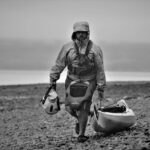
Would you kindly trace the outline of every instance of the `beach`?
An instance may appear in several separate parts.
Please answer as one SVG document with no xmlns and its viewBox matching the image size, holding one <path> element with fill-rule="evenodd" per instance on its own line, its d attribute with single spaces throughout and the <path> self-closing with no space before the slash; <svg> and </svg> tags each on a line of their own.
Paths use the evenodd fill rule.
<svg viewBox="0 0 150 150">
<path fill-rule="evenodd" d="M 78 143 L 77 139 L 74 135 L 75 119 L 70 116 L 65 110 L 64 104 L 65 96 L 64 84 L 59 83 L 57 87 L 57 91 L 60 98 L 61 107 L 61 111 L 55 115 L 51 116 L 45 113 L 40 105 L 40 101 L 49 85 L 45 83 L 44 84 L 8 85 L 0 86 L 0 150 L 56 150 L 100 150 L 146 150 L 150 149 L 150 85 L 150 81 L 129 82 L 107 82 L 107 86 L 105 90 L 105 98 L 112 98 L 116 102 L 121 99 L 125 99 L 125 100 L 128 105 L 134 112 L 136 116 L 136 126 L 130 128 L 123 131 L 111 134 L 97 133 L 93 130 L 92 125 L 92 121 L 89 122 L 87 127 L 86 134 L 90 138 L 84 143 Z M 93 99 L 97 97 L 94 94 Z M 103 101 L 102 104 L 106 104 Z"/>
</svg>

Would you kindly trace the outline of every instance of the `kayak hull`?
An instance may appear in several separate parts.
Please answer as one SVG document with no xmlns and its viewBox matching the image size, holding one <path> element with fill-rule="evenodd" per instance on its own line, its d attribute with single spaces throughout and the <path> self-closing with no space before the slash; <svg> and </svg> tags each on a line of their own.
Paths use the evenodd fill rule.
<svg viewBox="0 0 150 150">
<path fill-rule="evenodd" d="M 107 112 L 103 112 L 99 110 L 94 109 L 94 114 L 93 125 L 93 129 L 97 132 L 115 132 L 123 130 L 128 128 L 134 125 L 136 121 L 136 118 L 134 113 L 133 110 L 128 108 L 127 104 L 123 101 L 126 105 L 125 104 L 126 108 L 126 111 L 122 113 L 115 113 Z"/>
</svg>

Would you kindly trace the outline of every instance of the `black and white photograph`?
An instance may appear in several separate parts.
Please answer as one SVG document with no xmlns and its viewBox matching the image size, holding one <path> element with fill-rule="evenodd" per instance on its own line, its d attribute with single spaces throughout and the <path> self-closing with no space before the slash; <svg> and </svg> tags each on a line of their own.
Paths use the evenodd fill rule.
<svg viewBox="0 0 150 150">
<path fill-rule="evenodd" d="M 0 150 L 150 150 L 150 0 L 0 0 Z"/>
</svg>

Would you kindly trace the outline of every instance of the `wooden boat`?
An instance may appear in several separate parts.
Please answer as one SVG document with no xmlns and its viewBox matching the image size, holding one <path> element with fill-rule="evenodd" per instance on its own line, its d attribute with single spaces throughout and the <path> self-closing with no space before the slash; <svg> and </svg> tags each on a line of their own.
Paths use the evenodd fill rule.
<svg viewBox="0 0 150 150">
<path fill-rule="evenodd" d="M 97 110 L 95 105 L 94 107 L 94 112 L 93 125 L 93 129 L 97 132 L 105 132 L 107 133 L 120 131 L 128 128 L 134 125 L 135 125 L 136 121 L 136 118 L 134 113 L 132 109 L 129 108 L 125 101 L 126 100 L 121 100 L 117 103 L 123 105 L 127 108 L 126 109 L 124 112 L 115 113 L 109 112 L 104 112 L 100 110 Z"/>
</svg>

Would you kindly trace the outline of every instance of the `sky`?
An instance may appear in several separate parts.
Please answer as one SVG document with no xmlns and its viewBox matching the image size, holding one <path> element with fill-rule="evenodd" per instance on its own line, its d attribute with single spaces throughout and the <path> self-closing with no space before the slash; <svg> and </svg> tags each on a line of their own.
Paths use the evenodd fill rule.
<svg viewBox="0 0 150 150">
<path fill-rule="evenodd" d="M 70 41 L 73 28 L 73 24 L 77 21 L 88 21 L 90 25 L 90 38 L 103 49 L 105 71 L 129 71 L 150 72 L 149 60 L 150 54 L 150 0 L 0 0 L 0 70 L 48 70 L 53 64 L 63 44 Z"/>
</svg>

